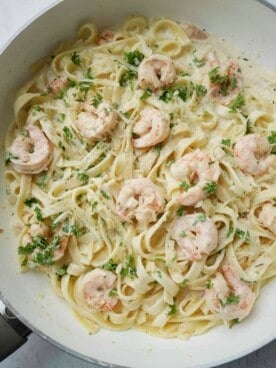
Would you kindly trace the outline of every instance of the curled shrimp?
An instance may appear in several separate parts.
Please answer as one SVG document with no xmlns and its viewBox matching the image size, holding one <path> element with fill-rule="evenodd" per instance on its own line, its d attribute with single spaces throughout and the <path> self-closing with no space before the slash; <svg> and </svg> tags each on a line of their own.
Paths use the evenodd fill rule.
<svg viewBox="0 0 276 368">
<path fill-rule="evenodd" d="M 243 87 L 243 78 L 239 64 L 233 60 L 229 61 L 220 61 L 217 55 L 214 51 L 210 51 L 204 56 L 205 66 L 197 71 L 199 82 L 204 85 L 205 85 L 211 98 L 217 103 L 225 105 L 229 105 L 237 96 L 242 91 Z"/>
<path fill-rule="evenodd" d="M 247 283 L 241 280 L 234 272 L 230 265 L 226 265 L 222 267 L 223 274 L 217 272 L 214 278 L 211 279 L 211 287 L 205 291 L 205 296 L 206 302 L 211 311 L 219 316 L 222 320 L 232 320 L 236 319 L 243 320 L 250 312 L 256 298 L 255 294 Z"/>
<path fill-rule="evenodd" d="M 123 220 L 128 221 L 135 218 L 138 222 L 146 224 L 156 221 L 157 215 L 163 212 L 164 204 L 164 198 L 158 186 L 156 186 L 151 180 L 144 178 L 139 179 L 134 179 L 126 180 L 119 194 L 117 204 L 118 214 Z"/>
<path fill-rule="evenodd" d="M 46 238 L 49 236 L 50 232 L 48 226 L 42 222 L 39 224 L 32 224 L 22 238 L 21 244 L 24 246 L 31 243 L 34 238 L 41 237 Z"/>
<path fill-rule="evenodd" d="M 116 284 L 117 277 L 113 272 L 101 269 L 95 269 L 88 272 L 84 275 L 79 278 L 77 282 L 77 287 L 83 298 L 86 305 L 90 308 L 98 310 L 111 311 L 117 303 L 119 299 L 115 296 L 110 296 L 110 292 L 115 288 Z"/>
<path fill-rule="evenodd" d="M 209 155 L 198 149 L 193 152 L 187 154 L 182 157 L 172 164 L 170 169 L 173 177 L 178 180 L 183 180 L 187 177 L 191 183 L 195 183 L 195 185 L 190 187 L 186 192 L 179 195 L 178 200 L 182 205 L 190 206 L 194 205 L 201 200 L 207 197 L 209 193 L 212 193 L 211 187 L 215 188 L 217 182 L 220 175 L 220 170 L 219 163 L 211 161 Z M 211 186 L 210 188 L 207 186 Z"/>
<path fill-rule="evenodd" d="M 258 217 L 260 223 L 267 228 L 273 233 L 276 234 L 276 206 L 272 206 L 274 205 L 271 203 L 265 203 L 262 207 Z"/>
<path fill-rule="evenodd" d="M 165 87 L 171 85 L 174 81 L 176 77 L 176 72 L 175 67 L 172 60 L 168 57 L 164 55 L 157 54 L 153 54 L 153 55 L 149 57 L 144 59 L 140 64 L 138 68 L 138 82 L 140 87 L 144 89 L 148 88 L 152 90 L 157 90 Z"/>
<path fill-rule="evenodd" d="M 45 170 L 49 164 L 52 158 L 51 152 L 51 148 L 48 140 L 41 129 L 33 125 L 29 125 L 25 127 L 27 135 L 19 134 L 14 140 L 10 148 L 10 152 L 13 156 L 11 160 L 12 165 L 16 171 L 22 174 L 37 174 Z"/>
<path fill-rule="evenodd" d="M 83 104 L 84 111 L 80 112 L 76 121 L 76 125 L 81 135 L 86 138 L 92 140 L 104 139 L 115 127 L 117 123 L 117 113 L 109 102 L 105 101 L 99 104 L 97 108 L 87 103 Z"/>
<path fill-rule="evenodd" d="M 202 214 L 191 214 L 181 217 L 174 221 L 171 232 L 171 236 L 176 242 L 180 248 L 181 252 L 191 261 L 196 261 L 201 259 L 203 255 L 208 255 L 217 247 L 218 243 L 218 232 L 215 224 L 212 219 L 206 217 Z"/>
<path fill-rule="evenodd" d="M 135 123 L 133 128 L 133 132 L 140 137 L 133 139 L 133 144 L 135 148 L 144 148 L 153 146 L 161 142 L 167 138 L 171 129 L 169 128 L 170 120 L 168 114 L 151 107 L 147 107 L 141 111 L 139 120 Z"/>
<path fill-rule="evenodd" d="M 22 238 L 21 242 L 23 246 L 25 246 L 29 244 L 32 244 L 33 240 L 36 240 L 40 238 L 47 239 L 51 236 L 50 231 L 47 225 L 42 222 L 39 224 L 32 224 Z M 58 247 L 53 248 L 52 253 L 52 262 L 55 262 L 63 258 L 65 254 L 68 245 L 69 237 L 67 236 L 62 236 L 59 241 Z M 38 251 L 38 249 L 34 249 L 32 253 L 29 255 L 30 259 L 35 259 L 35 257 Z"/>
<path fill-rule="evenodd" d="M 184 24 L 180 26 L 184 29 L 184 30 L 188 37 L 192 40 L 200 40 L 205 39 L 207 38 L 207 34 L 196 26 L 191 24 Z"/>
<path fill-rule="evenodd" d="M 249 134 L 239 139 L 234 148 L 234 156 L 239 168 L 244 172 L 248 174 L 255 175 L 262 175 L 267 172 L 270 166 L 276 166 L 276 159 L 275 155 L 268 155 L 270 146 L 268 140 L 258 134 Z"/>
</svg>

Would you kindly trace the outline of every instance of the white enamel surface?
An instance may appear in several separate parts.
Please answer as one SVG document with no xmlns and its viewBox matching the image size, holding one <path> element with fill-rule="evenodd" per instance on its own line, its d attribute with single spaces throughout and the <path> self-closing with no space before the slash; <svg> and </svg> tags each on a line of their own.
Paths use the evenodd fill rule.
<svg viewBox="0 0 276 368">
<path fill-rule="evenodd" d="M 1 177 L 0 188 L 0 226 L 4 231 L 0 236 L 0 290 L 2 295 L 19 315 L 44 336 L 50 336 L 51 340 L 91 359 L 129 367 L 155 367 L 164 368 L 171 364 L 174 368 L 211 367 L 222 362 L 234 359 L 255 349 L 276 337 L 276 279 L 262 290 L 260 298 L 253 312 L 248 319 L 231 330 L 223 327 L 217 328 L 202 336 L 193 338 L 188 341 L 158 339 L 135 331 L 117 332 L 103 331 L 91 336 L 76 322 L 65 302 L 56 296 L 51 289 L 45 276 L 33 273 L 19 274 L 16 262 L 15 240 L 10 228 L 11 218 L 4 194 L 3 176 Z M 3 149 L 3 141 L 8 123 L 12 118 L 12 103 L 16 89 L 29 78 L 28 66 L 40 57 L 49 54 L 59 41 L 72 36 L 78 26 L 89 18 L 101 26 L 118 23 L 128 15 L 137 13 L 146 15 L 163 16 L 167 15 L 179 20 L 189 20 L 198 24 L 210 31 L 220 34 L 249 55 L 256 57 L 270 68 L 275 68 L 276 52 L 274 39 L 276 34 L 276 14 L 254 1 L 223 0 L 161 0 L 141 0 L 137 1 L 127 0 L 78 0 L 66 0 L 43 16 L 30 26 L 19 36 L 13 42 L 0 58 L 0 148 Z M 5 168 L 1 166 L 0 171 L 2 174 Z"/>
</svg>

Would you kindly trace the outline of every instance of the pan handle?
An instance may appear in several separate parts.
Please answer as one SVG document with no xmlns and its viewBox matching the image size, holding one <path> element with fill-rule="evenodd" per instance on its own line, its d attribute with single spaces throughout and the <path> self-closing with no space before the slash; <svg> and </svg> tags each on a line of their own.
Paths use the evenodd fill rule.
<svg viewBox="0 0 276 368">
<path fill-rule="evenodd" d="M 6 358 L 16 350 L 27 341 L 27 337 L 32 331 L 27 327 L 15 316 L 6 308 L 4 314 L 0 315 L 0 362 Z"/>
</svg>

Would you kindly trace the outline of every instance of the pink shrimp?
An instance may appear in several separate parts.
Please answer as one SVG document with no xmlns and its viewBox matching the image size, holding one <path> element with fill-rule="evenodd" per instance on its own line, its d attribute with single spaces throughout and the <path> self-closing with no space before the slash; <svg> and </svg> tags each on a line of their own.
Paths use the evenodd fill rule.
<svg viewBox="0 0 276 368">
<path fill-rule="evenodd" d="M 179 218 L 174 222 L 172 228 L 171 235 L 178 245 L 180 249 L 188 259 L 192 261 L 196 261 L 201 259 L 203 255 L 208 255 L 217 247 L 218 243 L 218 232 L 216 228 L 215 224 L 212 219 L 208 218 L 202 214 L 191 214 Z"/>
<path fill-rule="evenodd" d="M 146 224 L 156 221 L 157 215 L 163 212 L 164 204 L 164 198 L 158 186 L 157 186 L 152 182 L 149 179 L 143 178 L 139 179 L 134 179 L 126 180 L 119 194 L 117 202 L 118 213 L 121 218 L 126 221 L 132 220 L 134 218 L 139 222 Z"/>
<path fill-rule="evenodd" d="M 208 196 L 208 194 L 214 192 L 216 187 L 216 184 L 220 175 L 220 170 L 219 163 L 211 161 L 209 155 L 197 149 L 193 152 L 187 154 L 182 157 L 172 164 L 170 169 L 173 177 L 178 180 L 183 180 L 187 178 L 191 183 L 195 183 L 195 185 L 190 187 L 186 193 L 179 194 L 178 201 L 182 204 L 188 206 L 192 206 L 201 200 L 202 200 Z"/>
<path fill-rule="evenodd" d="M 230 265 L 226 265 L 222 267 L 223 274 L 217 272 L 214 278 L 211 279 L 211 287 L 205 291 L 205 296 L 206 302 L 211 311 L 219 316 L 222 320 L 232 320 L 237 319 L 242 320 L 250 313 L 256 298 L 255 294 L 247 283 L 241 280 L 234 272 Z"/>
<path fill-rule="evenodd" d="M 49 164 L 52 159 L 51 148 L 48 140 L 41 129 L 33 125 L 29 125 L 25 127 L 27 135 L 19 134 L 15 139 L 12 144 L 10 148 L 10 153 L 12 154 L 11 163 L 16 171 L 22 174 L 37 174 L 45 170 Z"/>
</svg>

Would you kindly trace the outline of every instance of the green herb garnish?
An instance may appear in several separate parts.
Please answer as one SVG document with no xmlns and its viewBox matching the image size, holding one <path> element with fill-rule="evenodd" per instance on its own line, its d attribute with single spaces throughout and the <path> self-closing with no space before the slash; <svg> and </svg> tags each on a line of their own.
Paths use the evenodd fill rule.
<svg viewBox="0 0 276 368">
<path fill-rule="evenodd" d="M 127 71 L 123 73 L 119 81 L 120 86 L 125 87 L 133 82 L 133 80 L 137 77 L 137 73 L 135 71 L 128 69 Z"/>
<path fill-rule="evenodd" d="M 230 107 L 230 112 L 237 112 L 238 109 L 245 105 L 245 99 L 244 97 L 240 92 L 235 99 L 231 102 Z"/>
<path fill-rule="evenodd" d="M 184 215 L 185 213 L 185 207 L 184 206 L 180 206 L 176 211 L 176 215 L 180 217 Z"/>
<path fill-rule="evenodd" d="M 72 54 L 71 60 L 74 64 L 79 66 L 81 63 L 80 55 L 75 51 L 74 50 L 73 56 Z"/>
<path fill-rule="evenodd" d="M 150 89 L 146 89 L 143 93 L 140 98 L 140 100 L 145 100 L 152 95 L 152 91 Z"/>
<path fill-rule="evenodd" d="M 133 51 L 127 52 L 124 54 L 124 57 L 127 62 L 128 63 L 133 66 L 139 66 L 139 65 L 144 58 L 144 54 L 137 50 Z"/>
<path fill-rule="evenodd" d="M 222 139 L 221 142 L 221 144 L 229 147 L 231 146 L 231 140 L 229 139 Z"/>
<path fill-rule="evenodd" d="M 74 141 L 73 140 L 73 137 L 72 132 L 69 127 L 65 126 L 63 129 L 63 132 L 66 139 L 70 142 Z"/>
<path fill-rule="evenodd" d="M 212 181 L 213 182 L 210 182 L 206 184 L 205 185 L 203 188 L 204 192 L 207 194 L 214 194 L 216 192 L 217 188 L 216 182 Z"/>
<path fill-rule="evenodd" d="M 267 138 L 269 143 L 272 144 L 276 144 L 276 131 L 271 131 L 271 135 Z"/>
<path fill-rule="evenodd" d="M 38 200 L 36 198 L 32 197 L 29 198 L 24 201 L 24 204 L 29 207 L 32 207 L 33 204 L 38 202 Z"/>
<path fill-rule="evenodd" d="M 96 109 L 102 101 L 103 97 L 101 95 L 97 93 L 95 97 L 93 99 L 92 104 Z"/>
<path fill-rule="evenodd" d="M 77 174 L 77 178 L 85 184 L 87 184 L 87 183 L 89 179 L 89 174 L 85 172 L 78 172 Z"/>
<path fill-rule="evenodd" d="M 118 265 L 118 263 L 114 262 L 113 259 L 109 259 L 109 261 L 100 267 L 103 269 L 111 271 L 115 271 Z"/>
<path fill-rule="evenodd" d="M 42 215 L 41 210 L 40 208 L 36 206 L 34 209 L 35 214 L 36 212 L 36 217 L 38 221 L 42 221 L 43 220 L 43 216 Z"/>
</svg>

